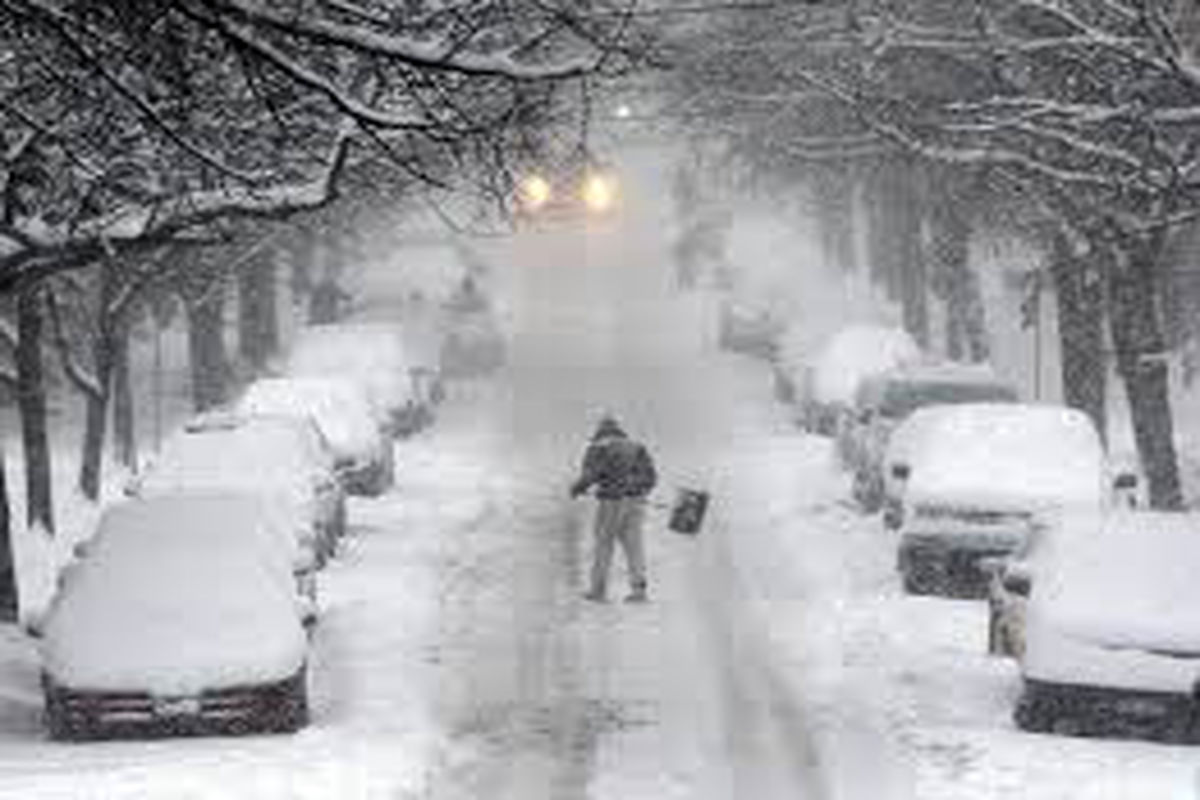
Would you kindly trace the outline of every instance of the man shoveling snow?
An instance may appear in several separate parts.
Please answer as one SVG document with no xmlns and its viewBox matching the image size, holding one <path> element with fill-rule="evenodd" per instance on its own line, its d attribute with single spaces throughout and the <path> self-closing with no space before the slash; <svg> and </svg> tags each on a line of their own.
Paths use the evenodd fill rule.
<svg viewBox="0 0 1200 800">
<path fill-rule="evenodd" d="M 648 601 L 645 554 L 642 537 L 642 528 L 647 496 L 657 483 L 657 475 L 653 461 L 646 447 L 628 436 L 613 417 L 605 417 L 600 422 L 585 453 L 580 476 L 571 487 L 571 497 L 579 497 L 594 486 L 597 503 L 594 525 L 594 548 L 589 590 L 584 598 L 596 602 L 605 602 L 608 576 L 615 542 L 620 541 L 625 554 L 631 589 L 626 602 L 644 602 Z"/>
</svg>

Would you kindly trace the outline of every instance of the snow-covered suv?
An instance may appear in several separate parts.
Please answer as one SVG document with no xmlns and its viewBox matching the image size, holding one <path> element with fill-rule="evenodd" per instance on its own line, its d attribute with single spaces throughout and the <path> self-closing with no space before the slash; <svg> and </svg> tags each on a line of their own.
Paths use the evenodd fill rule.
<svg viewBox="0 0 1200 800">
<path fill-rule="evenodd" d="M 1090 419 L 1080 411 L 1052 405 L 1004 404 L 967 404 L 921 408 L 893 435 L 888 457 L 887 522 L 901 528 L 897 562 L 905 588 L 909 593 L 983 597 L 990 581 L 985 565 L 993 559 L 1018 553 L 1027 545 L 1037 514 L 1065 509 L 1095 512 L 1102 507 L 1106 474 L 1102 444 Z"/>
<path fill-rule="evenodd" d="M 1028 605 L 1025 654 L 1021 664 L 1023 688 L 1014 713 L 1017 724 L 1024 730 L 1092 735 L 1117 735 L 1180 742 L 1200 743 L 1200 617 L 1195 613 L 1200 603 L 1200 514 L 1161 512 L 1124 512 L 1071 522 L 1035 566 L 1035 583 Z"/>
</svg>

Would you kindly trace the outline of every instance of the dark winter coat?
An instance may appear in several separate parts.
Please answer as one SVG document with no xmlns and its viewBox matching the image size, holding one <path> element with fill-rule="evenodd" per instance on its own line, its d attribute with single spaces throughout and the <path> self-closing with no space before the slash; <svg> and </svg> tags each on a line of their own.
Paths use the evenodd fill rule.
<svg viewBox="0 0 1200 800">
<path fill-rule="evenodd" d="M 585 453 L 580 476 L 571 488 L 572 495 L 577 496 L 586 492 L 595 485 L 595 496 L 600 499 L 615 499 L 646 496 L 657 484 L 657 473 L 652 459 L 645 446 L 632 440 L 614 423 L 607 422 L 601 425 Z"/>
</svg>

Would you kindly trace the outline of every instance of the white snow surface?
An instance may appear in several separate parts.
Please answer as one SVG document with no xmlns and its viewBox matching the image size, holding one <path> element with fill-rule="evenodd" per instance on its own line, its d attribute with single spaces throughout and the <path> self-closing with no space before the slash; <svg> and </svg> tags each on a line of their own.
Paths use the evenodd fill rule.
<svg viewBox="0 0 1200 800">
<path fill-rule="evenodd" d="M 81 561 L 64 572 L 62 587 L 47 616 L 42 649 L 44 669 L 58 682 L 73 689 L 146 691 L 163 696 L 279 680 L 295 673 L 304 662 L 307 644 L 292 588 L 290 562 L 282 562 L 260 504 L 244 496 L 212 495 L 159 498 L 118 504 L 106 512 Z"/>
<path fill-rule="evenodd" d="M 821 350 L 813 364 L 814 397 L 818 402 L 848 404 L 852 403 L 859 385 L 865 379 L 908 364 L 915 364 L 921 357 L 920 350 L 911 336 L 899 329 L 870 325 L 854 325 L 835 334 Z"/>
<path fill-rule="evenodd" d="M 1081 411 L 1049 405 L 979 403 L 921 408 L 900 426 L 890 445 L 886 463 L 908 462 L 912 470 L 904 491 L 906 501 L 915 505 L 925 503 L 972 508 L 1027 511 L 1064 506 L 1096 509 L 1103 503 L 1105 471 L 1102 447 L 1093 425 Z"/>
<path fill-rule="evenodd" d="M 311 543 L 316 535 L 314 524 L 317 513 L 314 486 L 324 471 L 291 426 L 252 425 L 233 429 L 198 432 L 179 431 L 166 441 L 161 451 L 143 474 L 131 482 L 130 488 L 138 497 L 146 497 L 226 490 L 259 495 L 271 504 L 279 518 L 279 524 L 299 541 Z"/>
</svg>

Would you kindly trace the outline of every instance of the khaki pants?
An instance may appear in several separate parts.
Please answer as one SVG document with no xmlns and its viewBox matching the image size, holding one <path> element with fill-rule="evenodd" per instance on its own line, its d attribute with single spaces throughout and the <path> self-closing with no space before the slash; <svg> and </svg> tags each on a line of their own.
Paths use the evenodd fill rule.
<svg viewBox="0 0 1200 800">
<path fill-rule="evenodd" d="M 634 591 L 644 591 L 646 587 L 646 568 L 642 534 L 642 525 L 645 509 L 645 498 L 624 498 L 620 499 L 599 499 L 594 520 L 594 546 L 591 576 L 591 592 L 598 594 L 605 593 L 615 542 L 620 541 L 626 559 L 630 584 Z"/>
</svg>

